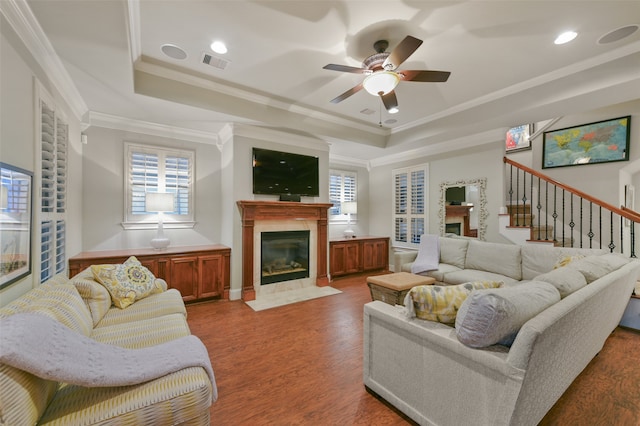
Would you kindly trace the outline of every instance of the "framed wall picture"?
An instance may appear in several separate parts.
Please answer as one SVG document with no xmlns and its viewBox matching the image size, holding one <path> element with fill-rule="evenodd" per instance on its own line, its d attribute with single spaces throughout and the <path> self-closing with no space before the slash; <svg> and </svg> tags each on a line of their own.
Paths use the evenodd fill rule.
<svg viewBox="0 0 640 426">
<path fill-rule="evenodd" d="M 6 287 L 31 273 L 31 246 L 32 224 L 32 182 L 33 174 L 28 171 L 0 162 L 0 288 Z"/>
<path fill-rule="evenodd" d="M 527 124 L 518 126 L 512 128 L 507 131 L 505 141 L 505 149 L 506 153 L 527 150 L 531 149 L 531 144 L 530 137 L 533 132 L 533 124 Z"/>
<path fill-rule="evenodd" d="M 562 129 L 544 132 L 542 168 L 550 168 L 629 160 L 630 134 L 630 116 L 626 116 Z"/>
</svg>

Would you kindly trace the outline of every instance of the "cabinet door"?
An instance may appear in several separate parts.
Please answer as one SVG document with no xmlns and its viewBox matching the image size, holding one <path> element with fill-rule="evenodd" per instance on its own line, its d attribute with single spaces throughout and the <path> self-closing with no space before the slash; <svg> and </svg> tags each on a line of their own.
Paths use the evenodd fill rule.
<svg viewBox="0 0 640 426">
<path fill-rule="evenodd" d="M 181 294 L 184 301 L 190 301 L 198 298 L 198 280 L 198 256 L 193 256 L 191 257 L 179 257 L 171 258 L 169 262 L 169 269 L 168 273 L 169 277 L 167 280 L 169 287 L 177 289 Z"/>
<path fill-rule="evenodd" d="M 360 265 L 360 245 L 356 242 L 347 242 L 345 243 L 332 243 L 330 253 L 330 271 L 332 276 L 336 276 L 359 272 L 361 270 Z"/>
<path fill-rule="evenodd" d="M 388 269 L 388 241 L 386 240 L 375 240 L 363 242 L 363 269 L 366 271 L 380 269 Z"/>
<path fill-rule="evenodd" d="M 224 289 L 225 274 L 224 257 L 221 255 L 211 255 L 207 256 L 199 256 L 198 281 L 198 298 L 218 297 L 222 296 Z"/>
</svg>

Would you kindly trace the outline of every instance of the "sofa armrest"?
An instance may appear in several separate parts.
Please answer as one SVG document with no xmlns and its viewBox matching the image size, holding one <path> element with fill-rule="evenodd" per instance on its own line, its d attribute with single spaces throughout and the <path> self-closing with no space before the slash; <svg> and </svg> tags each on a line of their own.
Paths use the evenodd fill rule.
<svg viewBox="0 0 640 426">
<path fill-rule="evenodd" d="M 453 328 L 440 323 L 406 318 L 402 310 L 377 300 L 364 305 L 364 336 L 363 377 L 365 386 L 420 424 L 480 424 L 507 425 L 516 403 L 525 372 L 507 364 L 508 348 L 496 346 L 481 350 L 469 348 L 458 341 Z M 464 410 L 457 409 L 463 400 Z"/>
<path fill-rule="evenodd" d="M 415 261 L 418 253 L 417 251 L 400 251 L 398 252 L 394 252 L 394 272 L 402 272 L 402 265 Z"/>
</svg>

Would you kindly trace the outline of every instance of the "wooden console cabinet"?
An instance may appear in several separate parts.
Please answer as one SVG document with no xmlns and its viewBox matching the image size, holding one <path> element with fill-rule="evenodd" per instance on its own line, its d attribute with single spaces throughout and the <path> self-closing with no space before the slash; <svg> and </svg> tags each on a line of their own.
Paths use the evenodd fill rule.
<svg viewBox="0 0 640 426">
<path fill-rule="evenodd" d="M 230 287 L 230 260 L 231 248 L 221 245 L 207 245 L 205 246 L 171 247 L 161 251 L 150 249 L 134 249 L 90 252 L 83 252 L 69 259 L 69 274 L 71 278 L 88 267 L 97 264 L 113 264 L 122 263 L 131 256 L 135 257 L 157 277 L 164 279 L 170 288 L 174 288 L 180 291 L 185 302 L 214 298 L 223 298 L 228 299 Z"/>
<path fill-rule="evenodd" d="M 389 254 L 389 237 L 380 237 L 367 236 L 347 239 L 335 239 L 330 241 L 330 273 L 332 277 L 377 270 L 388 270 Z"/>
</svg>

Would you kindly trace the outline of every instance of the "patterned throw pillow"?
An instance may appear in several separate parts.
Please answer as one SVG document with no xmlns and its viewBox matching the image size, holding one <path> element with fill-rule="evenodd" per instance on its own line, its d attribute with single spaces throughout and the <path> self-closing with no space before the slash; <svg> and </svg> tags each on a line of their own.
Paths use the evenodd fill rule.
<svg viewBox="0 0 640 426">
<path fill-rule="evenodd" d="M 586 256 L 578 254 L 576 255 L 570 255 L 561 257 L 554 265 L 553 269 L 557 269 L 568 265 L 572 262 L 581 259 L 585 257 Z"/>
<path fill-rule="evenodd" d="M 451 325 L 455 323 L 457 312 L 464 301 L 471 292 L 476 289 L 497 288 L 503 285 L 503 281 L 476 281 L 455 285 L 445 286 L 429 285 L 417 286 L 412 288 L 407 295 L 405 301 L 405 306 L 409 312 L 415 312 L 416 317 L 424 320 L 437 321 L 442 323 Z"/>
<path fill-rule="evenodd" d="M 122 309 L 127 307 L 136 301 L 155 293 L 160 293 L 164 290 L 161 285 L 157 284 L 155 276 L 146 268 L 132 255 L 124 264 L 111 265 L 111 264 L 90 266 L 94 276 L 94 279 L 106 287 L 110 294 L 114 305 Z"/>
</svg>

